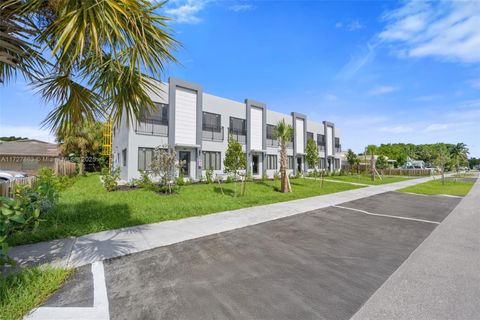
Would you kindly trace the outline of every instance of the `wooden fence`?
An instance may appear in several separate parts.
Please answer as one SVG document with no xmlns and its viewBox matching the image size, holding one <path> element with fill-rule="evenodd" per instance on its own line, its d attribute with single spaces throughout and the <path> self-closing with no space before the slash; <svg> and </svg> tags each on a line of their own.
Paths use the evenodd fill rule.
<svg viewBox="0 0 480 320">
<path fill-rule="evenodd" d="M 1 182 L 0 183 L 0 196 L 7 197 L 12 197 L 14 196 L 15 188 L 17 185 L 27 185 L 31 186 L 34 181 L 35 181 L 36 177 L 35 176 L 32 176 L 24 178 L 19 178 L 11 181 Z"/>
<path fill-rule="evenodd" d="M 380 174 L 387 175 L 410 176 L 428 176 L 432 175 L 431 169 L 415 169 L 393 168 L 377 169 L 377 170 Z M 371 170 L 369 165 L 361 164 L 352 168 L 348 164 L 342 165 L 342 169 L 348 172 L 357 172 L 369 174 Z"/>
<path fill-rule="evenodd" d="M 68 161 L 63 159 L 55 159 L 55 161 L 54 165 L 52 169 L 54 170 L 57 175 L 70 176 L 72 176 L 76 174 L 76 164 L 73 162 Z"/>
</svg>

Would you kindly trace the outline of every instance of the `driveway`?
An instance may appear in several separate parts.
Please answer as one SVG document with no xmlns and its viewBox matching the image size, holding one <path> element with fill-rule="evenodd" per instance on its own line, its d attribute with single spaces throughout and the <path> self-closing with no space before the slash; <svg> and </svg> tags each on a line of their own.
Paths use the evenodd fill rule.
<svg viewBox="0 0 480 320">
<path fill-rule="evenodd" d="M 108 299 L 107 311 L 111 319 L 349 319 L 456 206 L 461 199 L 448 197 L 416 195 L 392 192 L 382 194 L 244 228 L 217 234 L 104 261 L 102 270 Z M 98 290 L 90 265 L 80 268 L 76 275 L 46 303 L 43 307 L 72 307 L 95 308 Z"/>
</svg>

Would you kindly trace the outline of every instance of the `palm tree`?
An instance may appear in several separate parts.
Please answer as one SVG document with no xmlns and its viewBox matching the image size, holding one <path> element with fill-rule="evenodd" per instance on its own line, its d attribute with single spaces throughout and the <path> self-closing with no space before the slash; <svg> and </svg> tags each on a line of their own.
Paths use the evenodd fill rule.
<svg viewBox="0 0 480 320">
<path fill-rule="evenodd" d="M 98 153 L 102 145 L 102 124 L 97 122 L 87 122 L 65 131 L 59 131 L 57 134 L 57 139 L 60 144 L 60 150 L 63 155 L 67 155 L 72 153 L 79 154 L 79 173 L 81 176 L 84 172 L 84 162 L 88 153 Z"/>
<path fill-rule="evenodd" d="M 450 158 L 452 163 L 455 168 L 457 175 L 461 164 L 468 162 L 468 158 L 469 150 L 466 144 L 462 143 L 456 143 L 458 144 L 452 146 L 450 149 Z"/>
<path fill-rule="evenodd" d="M 292 192 L 291 187 L 287 173 L 288 162 L 287 147 L 290 140 L 293 134 L 293 129 L 291 125 L 286 123 L 284 119 L 278 122 L 276 128 L 275 135 L 279 142 L 280 146 L 280 164 L 281 182 L 281 186 L 280 191 L 284 193 L 287 192 Z"/>
<path fill-rule="evenodd" d="M 80 123 L 97 120 L 108 114 L 117 122 L 124 116 L 128 121 L 134 116 L 138 117 L 140 113 L 152 111 L 154 107 L 153 103 L 147 92 L 151 90 L 158 90 L 158 84 L 151 78 L 160 78 L 166 63 L 176 61 L 172 54 L 178 44 L 173 38 L 167 23 L 170 19 L 154 12 L 165 4 L 146 0 L 4 0 L 0 5 L 0 83 L 5 84 L 14 79 L 18 74 L 35 86 L 46 101 L 56 105 L 42 124 L 52 127 L 55 132 L 67 130 Z"/>
</svg>

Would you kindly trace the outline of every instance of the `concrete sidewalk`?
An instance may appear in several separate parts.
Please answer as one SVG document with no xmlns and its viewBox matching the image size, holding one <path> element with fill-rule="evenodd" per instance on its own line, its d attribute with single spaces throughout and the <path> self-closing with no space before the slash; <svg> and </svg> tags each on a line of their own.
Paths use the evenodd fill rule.
<svg viewBox="0 0 480 320">
<path fill-rule="evenodd" d="M 240 209 L 201 216 L 113 230 L 96 233 L 74 238 L 70 238 L 14 247 L 11 251 L 11 255 L 21 266 L 46 263 L 66 267 L 77 267 L 110 258 L 122 256 L 184 241 L 257 224 L 290 216 L 313 210 L 330 206 L 406 187 L 431 180 L 431 177 L 421 178 L 383 185 L 373 186 L 325 195 L 291 201 Z"/>
<path fill-rule="evenodd" d="M 469 194 L 465 197 L 451 213 L 376 292 L 352 318 L 353 320 L 367 319 L 478 319 L 480 314 L 480 179 L 477 179 Z"/>
</svg>

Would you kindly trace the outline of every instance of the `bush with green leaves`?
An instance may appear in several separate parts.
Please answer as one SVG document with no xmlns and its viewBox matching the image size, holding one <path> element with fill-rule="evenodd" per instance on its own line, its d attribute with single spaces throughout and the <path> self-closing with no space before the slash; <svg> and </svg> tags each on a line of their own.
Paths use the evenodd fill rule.
<svg viewBox="0 0 480 320">
<path fill-rule="evenodd" d="M 112 172 L 107 168 L 106 167 L 103 171 L 102 182 L 105 189 L 109 192 L 114 191 L 116 188 L 118 184 L 118 180 L 120 179 L 120 170 L 121 169 L 117 168 Z"/>
<path fill-rule="evenodd" d="M 226 183 L 233 183 L 234 182 L 234 178 L 233 177 L 229 175 L 228 177 L 227 175 Z"/>
<path fill-rule="evenodd" d="M 138 186 L 145 189 L 155 191 L 157 190 L 157 187 L 150 177 L 150 172 L 149 172 L 145 170 L 141 170 L 140 173 L 140 178 L 138 181 Z"/>
<path fill-rule="evenodd" d="M 268 180 L 268 176 L 266 170 L 264 170 L 262 176 L 261 180 L 263 181 L 267 181 Z"/>
<path fill-rule="evenodd" d="M 213 183 L 214 179 L 213 178 L 213 170 L 211 167 L 207 169 L 205 175 L 207 185 L 208 184 L 209 184 Z"/>
<path fill-rule="evenodd" d="M 14 265 L 15 261 L 8 256 L 9 248 L 8 240 L 18 232 L 33 231 L 37 228 L 40 221 L 41 210 L 37 201 L 33 201 L 25 196 L 18 196 L 14 199 L 4 197 L 0 197 L 0 266 L 7 264 Z"/>
</svg>

